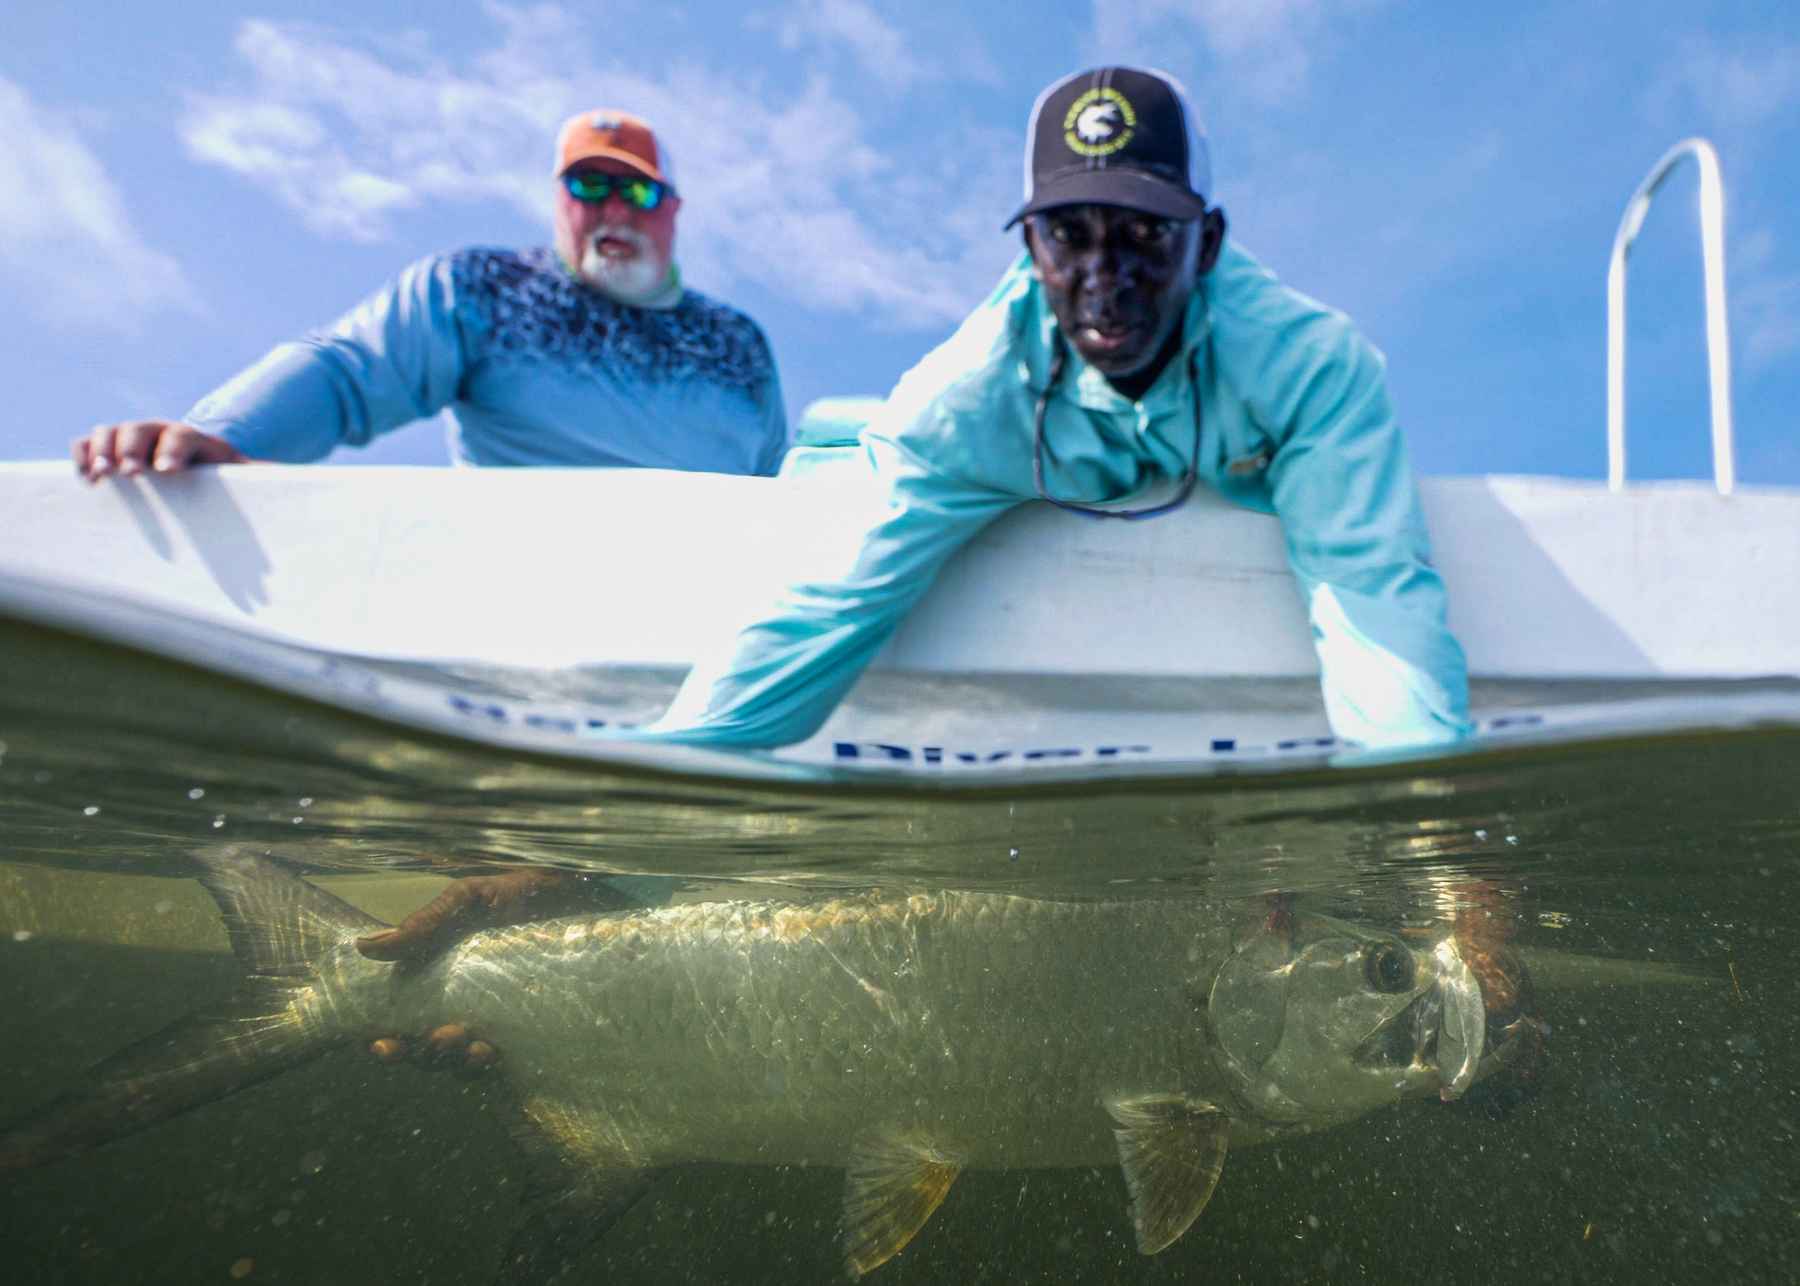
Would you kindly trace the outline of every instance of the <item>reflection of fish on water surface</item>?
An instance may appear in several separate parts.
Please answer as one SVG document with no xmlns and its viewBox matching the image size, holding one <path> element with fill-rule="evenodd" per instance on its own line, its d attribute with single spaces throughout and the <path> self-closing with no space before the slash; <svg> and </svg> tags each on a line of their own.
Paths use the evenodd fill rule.
<svg viewBox="0 0 1800 1286">
<path fill-rule="evenodd" d="M 1209 1200 L 1229 1146 L 1322 1128 L 1411 1096 L 1454 1096 L 1536 1043 L 1530 1018 L 1483 1005 L 1484 966 L 1471 967 L 1454 936 L 1419 946 L 1385 932 L 1298 912 L 1280 900 L 1248 919 L 1242 906 L 1192 900 L 1053 902 L 982 892 L 857 898 L 810 904 L 722 902 L 542 922 L 474 934 L 425 965 L 401 968 L 365 960 L 352 943 L 374 920 L 262 858 L 219 848 L 198 856 L 250 981 L 236 1013 L 188 1019 L 111 1057 L 76 1088 L 0 1136 L 0 1170 L 35 1165 L 82 1151 L 295 1066 L 339 1042 L 462 1022 L 503 1051 L 498 1071 L 520 1103 L 537 1191 L 506 1268 L 512 1280 L 531 1280 L 628 1207 L 659 1168 L 684 1162 L 807 1163 L 846 1168 L 846 1261 L 864 1273 L 899 1252 L 931 1216 L 962 1169 L 1122 1164 L 1139 1248 L 1151 1254 L 1178 1239 Z"/>
</svg>

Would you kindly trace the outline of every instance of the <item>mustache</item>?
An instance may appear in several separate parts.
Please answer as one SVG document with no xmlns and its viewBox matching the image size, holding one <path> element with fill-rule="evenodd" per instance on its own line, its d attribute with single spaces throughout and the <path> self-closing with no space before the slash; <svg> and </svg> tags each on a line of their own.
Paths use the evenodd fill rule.
<svg viewBox="0 0 1800 1286">
<path fill-rule="evenodd" d="M 649 237 L 638 229 L 624 225 L 603 224 L 590 235 L 589 244 L 597 250 L 601 242 L 607 240 L 614 240 L 625 243 L 637 254 L 642 255 L 654 252 L 654 246 Z"/>
</svg>

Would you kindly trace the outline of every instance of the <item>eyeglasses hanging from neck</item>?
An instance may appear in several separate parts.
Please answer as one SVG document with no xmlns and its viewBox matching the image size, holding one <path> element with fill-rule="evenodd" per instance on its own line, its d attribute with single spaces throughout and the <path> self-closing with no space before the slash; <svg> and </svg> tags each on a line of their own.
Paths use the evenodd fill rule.
<svg viewBox="0 0 1800 1286">
<path fill-rule="evenodd" d="M 1053 340 L 1053 350 L 1048 381 L 1037 397 L 1033 449 L 1034 484 L 1039 497 L 1060 508 L 1092 517 L 1138 519 L 1159 515 L 1182 506 L 1196 486 L 1203 424 L 1203 406 L 1199 388 L 1197 349 L 1189 353 L 1188 374 L 1193 393 L 1195 426 L 1193 448 L 1187 467 L 1178 480 L 1150 488 L 1152 495 L 1166 487 L 1173 487 L 1172 494 L 1148 504 L 1126 505 L 1124 501 L 1081 502 L 1061 499 L 1050 493 L 1045 481 L 1044 448 L 1047 412 L 1050 398 L 1062 381 L 1066 364 L 1066 350 L 1059 331 Z"/>
</svg>

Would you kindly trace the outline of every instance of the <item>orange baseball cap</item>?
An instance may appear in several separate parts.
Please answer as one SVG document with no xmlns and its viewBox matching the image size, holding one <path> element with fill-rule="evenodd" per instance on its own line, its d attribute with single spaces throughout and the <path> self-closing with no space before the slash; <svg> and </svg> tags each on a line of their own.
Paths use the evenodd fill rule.
<svg viewBox="0 0 1800 1286">
<path fill-rule="evenodd" d="M 568 119 L 559 130 L 555 175 L 560 177 L 578 162 L 594 159 L 607 159 L 622 162 L 645 176 L 675 187 L 671 159 L 646 121 L 632 114 L 609 109 L 600 109 L 580 113 Z"/>
</svg>

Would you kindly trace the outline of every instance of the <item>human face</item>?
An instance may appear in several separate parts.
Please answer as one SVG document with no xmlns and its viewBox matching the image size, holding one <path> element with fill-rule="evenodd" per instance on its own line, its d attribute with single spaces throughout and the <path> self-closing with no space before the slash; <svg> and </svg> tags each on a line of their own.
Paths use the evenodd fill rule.
<svg viewBox="0 0 1800 1286">
<path fill-rule="evenodd" d="M 1145 394 L 1172 355 L 1192 289 L 1216 259 L 1225 229 L 1222 214 L 1214 209 L 1199 220 L 1180 221 L 1117 206 L 1085 204 L 1057 207 L 1029 217 L 1026 229 L 1027 244 L 1062 332 L 1086 362 L 1095 367 L 1126 396 L 1136 399 Z"/>
<path fill-rule="evenodd" d="M 682 202 L 671 193 L 651 210 L 638 209 L 616 191 L 600 203 L 583 202 L 571 195 L 559 177 L 556 185 L 555 234 L 557 251 L 572 272 L 589 285 L 626 302 L 649 299 L 664 288 L 672 264 L 676 215 Z M 637 172 L 623 162 L 599 159 L 576 164 L 571 171 L 631 176 Z"/>
</svg>

